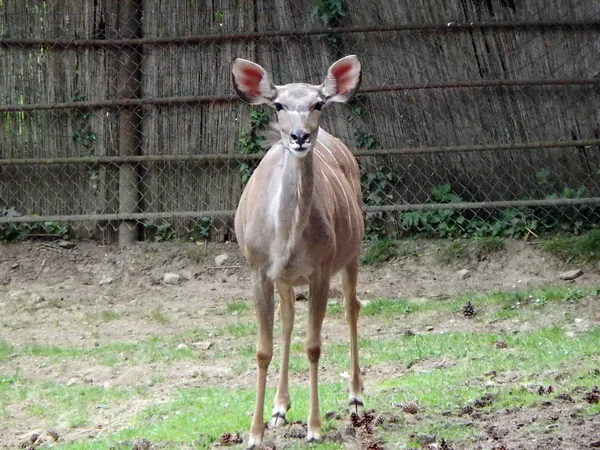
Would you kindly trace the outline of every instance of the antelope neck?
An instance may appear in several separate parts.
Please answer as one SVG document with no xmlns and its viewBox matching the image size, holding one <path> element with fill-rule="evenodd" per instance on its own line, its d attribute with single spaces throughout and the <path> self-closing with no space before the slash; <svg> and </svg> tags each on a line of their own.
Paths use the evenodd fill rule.
<svg viewBox="0 0 600 450">
<path fill-rule="evenodd" d="M 302 157 L 296 157 L 289 148 L 284 150 L 282 163 L 278 181 L 279 185 L 273 200 L 276 236 L 278 241 L 286 243 L 288 248 L 292 248 L 297 240 L 301 235 L 308 222 L 313 196 L 314 179 L 313 166 L 313 148 L 305 150 L 309 153 Z"/>
</svg>

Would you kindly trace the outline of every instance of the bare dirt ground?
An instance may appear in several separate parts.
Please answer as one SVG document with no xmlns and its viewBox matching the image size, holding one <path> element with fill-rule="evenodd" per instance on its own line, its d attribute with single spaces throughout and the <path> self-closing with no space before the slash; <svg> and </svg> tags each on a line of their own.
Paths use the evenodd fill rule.
<svg viewBox="0 0 600 450">
<path fill-rule="evenodd" d="M 137 342 L 153 336 L 170 336 L 200 327 L 218 329 L 236 320 L 224 307 L 233 300 L 251 301 L 249 275 L 235 244 L 146 243 L 123 249 L 112 246 L 101 246 L 94 242 L 78 241 L 73 248 L 63 248 L 52 241 L 33 241 L 24 243 L 0 245 L 0 341 L 17 346 L 35 343 L 47 345 L 86 347 L 114 342 Z M 584 267 L 584 273 L 574 281 L 562 281 L 558 274 L 576 267 L 558 260 L 532 244 L 507 240 L 505 249 L 491 254 L 480 254 L 472 248 L 463 257 L 449 261 L 441 256 L 440 241 L 414 240 L 408 255 L 378 266 L 363 266 L 360 275 L 359 297 L 366 300 L 378 298 L 444 298 L 467 291 L 484 292 L 552 285 L 600 285 L 600 271 L 597 266 Z M 193 386 L 199 384 L 198 371 L 203 373 L 202 383 L 212 383 L 236 387 L 251 387 L 254 382 L 253 372 L 238 372 L 225 362 L 209 366 L 199 363 L 188 363 L 175 369 L 157 364 L 150 367 L 133 366 L 122 372 L 106 366 L 76 366 L 70 364 L 39 367 L 24 357 L 0 365 L 0 372 L 23 371 L 36 378 L 68 383 L 86 383 L 123 387 L 146 383 L 165 396 L 176 386 Z M 533 449 L 588 448 L 581 443 L 600 440 L 598 420 L 594 423 L 580 419 L 574 412 L 575 406 L 566 401 L 561 404 L 552 404 L 539 411 L 540 420 L 552 421 L 553 417 L 565 417 L 573 427 L 565 427 L 576 437 L 557 433 L 535 437 L 515 434 L 512 448 Z M 10 411 L 11 422 L 0 426 L 0 447 L 14 448 L 37 426 L 17 409 Z M 466 425 L 503 429 L 531 419 L 528 412 L 514 411 L 487 417 L 469 417 Z M 327 339 L 344 341 L 346 336 L 345 323 L 341 319 L 327 321 L 324 331 Z M 232 336 L 216 336 L 209 345 L 222 351 L 232 351 L 242 345 Z M 117 430 L 119 421 L 98 411 L 94 419 L 105 433 Z M 589 301 L 578 314 L 591 322 L 600 320 L 598 303 Z M 361 332 L 366 335 L 403 330 L 383 330 L 375 321 L 361 321 Z M 446 330 L 455 330 L 474 326 L 458 319 L 443 324 Z M 366 367 L 367 375 L 387 376 L 385 367 Z M 503 331 L 527 325 L 502 322 L 491 326 Z M 165 273 L 176 273 L 180 279 L 172 284 L 164 282 Z M 163 374 L 166 381 L 156 386 L 149 375 Z M 335 279 L 331 297 L 339 297 L 339 280 Z M 115 314 L 110 320 L 93 320 L 108 311 Z M 78 439 L 67 430 L 61 430 L 64 439 Z M 403 329 L 425 326 L 425 324 L 402 324 Z M 138 410 L 145 405 L 123 405 L 127 408 Z M 152 314 L 167 318 L 153 321 Z M 467 276 L 457 273 L 463 269 L 469 270 Z M 215 257 L 225 254 L 222 261 L 216 262 Z M 299 310 L 306 307 L 304 302 L 298 302 Z M 549 313 L 545 319 L 551 323 L 553 315 Z M 491 444 L 477 448 L 496 448 Z M 97 432 L 90 428 L 89 436 Z"/>
</svg>

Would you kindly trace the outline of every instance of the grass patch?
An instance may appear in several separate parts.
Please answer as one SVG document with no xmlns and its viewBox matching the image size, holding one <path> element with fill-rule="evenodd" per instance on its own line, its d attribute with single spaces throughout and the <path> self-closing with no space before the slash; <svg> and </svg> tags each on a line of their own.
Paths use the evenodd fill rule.
<svg viewBox="0 0 600 450">
<path fill-rule="evenodd" d="M 505 248 L 505 244 L 503 240 L 498 237 L 485 236 L 481 237 L 475 238 L 476 246 L 478 253 L 483 254 L 488 254 L 497 252 Z"/>
<path fill-rule="evenodd" d="M 160 324 L 164 325 L 168 324 L 171 321 L 161 308 L 155 308 L 148 314 L 147 318 L 152 321 Z"/>
<path fill-rule="evenodd" d="M 250 307 L 247 302 L 246 302 L 242 300 L 235 300 L 233 301 L 228 303 L 225 308 L 227 313 L 239 313 L 237 314 L 248 312 L 250 309 Z"/>
<path fill-rule="evenodd" d="M 388 443 L 396 443 L 403 448 L 418 445 L 410 438 L 416 434 L 436 435 L 457 443 L 455 448 L 470 448 L 469 439 L 482 429 L 466 426 L 455 416 L 462 406 L 472 404 L 487 393 L 496 399 L 491 405 L 480 408 L 482 412 L 531 407 L 565 392 L 572 395 L 583 416 L 600 413 L 600 405 L 588 405 L 583 398 L 584 392 L 600 382 L 600 356 L 597 350 L 600 339 L 600 327 L 594 327 L 573 337 L 566 334 L 567 329 L 557 325 L 519 333 L 479 331 L 405 334 L 399 333 L 365 333 L 360 342 L 361 365 L 365 370 L 365 405 L 376 412 L 400 415 L 401 423 L 393 427 L 381 427 L 380 431 Z M 101 433 L 94 441 L 86 438 L 74 443 L 58 442 L 54 449 L 130 449 L 135 438 L 146 438 L 159 448 L 208 448 L 225 432 L 239 431 L 247 435 L 254 399 L 254 388 L 226 389 L 227 379 L 202 375 L 202 381 L 194 387 L 177 388 L 168 377 L 155 379 L 156 385 L 142 389 L 115 389 L 89 385 L 71 385 L 29 379 L 27 373 L 3 371 L 0 375 L 0 420 L 13 420 L 9 411 L 17 404 L 31 418 L 39 419 L 40 427 L 90 428 L 102 421 L 96 411 L 104 409 L 117 420 L 122 431 Z M 198 361 L 199 356 L 210 365 L 228 363 L 236 375 L 250 371 L 254 378 L 256 322 L 231 323 L 217 333 L 243 338 L 233 351 L 220 348 L 202 353 L 195 351 L 192 344 L 209 336 L 205 329 L 190 330 L 173 337 L 155 337 L 135 343 L 115 342 L 97 347 L 83 348 L 35 345 L 15 346 L 0 342 L 0 362 L 27 356 L 41 367 L 55 363 L 66 364 L 77 359 L 91 365 L 105 362 L 118 368 L 149 363 L 180 367 L 180 360 Z M 385 323 L 389 318 L 410 316 L 411 325 L 426 317 L 434 326 L 447 319 L 469 300 L 481 311 L 476 320 L 487 320 L 496 312 L 504 312 L 520 319 L 537 313 L 551 302 L 576 302 L 597 292 L 595 288 L 548 287 L 540 289 L 486 294 L 465 294 L 448 300 L 408 299 L 377 299 L 365 305 L 360 313 L 373 323 Z M 345 375 L 349 370 L 349 349 L 345 338 L 334 341 L 324 337 L 320 390 L 321 412 L 345 410 L 347 391 Z M 292 383 L 292 406 L 287 419 L 305 421 L 308 411 L 308 391 L 306 383 Z M 306 378 L 309 369 L 302 341 L 294 339 L 291 346 L 290 370 L 295 379 Z M 276 385 L 279 357 L 276 352 L 270 371 L 265 412 L 267 421 Z M 423 408 L 424 414 L 417 417 L 401 414 L 397 405 L 415 399 Z M 119 411 L 123 405 L 131 406 L 132 398 L 149 397 L 149 406 L 138 410 Z M 553 384 L 555 391 L 542 397 L 535 391 L 537 386 Z M 324 430 L 339 428 L 340 421 L 324 420 Z M 339 442 L 324 442 L 317 449 L 340 448 Z M 329 304 L 329 312 L 343 312 L 342 304 Z M 305 444 L 290 439 L 290 448 L 306 448 Z M 230 312 L 245 310 L 236 301 Z M 299 325 L 295 337 L 302 335 L 303 327 Z M 501 348 L 495 345 L 499 339 L 507 344 Z M 385 376 L 379 375 L 378 368 L 386 368 Z"/>
<path fill-rule="evenodd" d="M 106 345 L 93 346 L 84 348 L 52 346 L 54 345 L 31 344 L 19 347 L 10 346 L 0 341 L 0 358 L 2 358 L 2 348 L 9 350 L 11 355 L 5 358 L 24 356 L 38 358 L 40 366 L 50 366 L 68 360 L 83 360 L 88 364 L 95 364 L 111 366 L 153 363 L 161 363 L 198 358 L 192 349 L 185 347 L 177 347 L 181 340 L 177 337 L 167 340 L 161 337 L 154 336 L 146 340 L 135 343 L 123 342 L 112 342 Z"/>
<path fill-rule="evenodd" d="M 438 251 L 437 258 L 440 263 L 448 265 L 456 261 L 463 260 L 468 257 L 468 249 L 465 243 L 458 241 L 452 241 L 447 246 L 441 247 Z"/>
<path fill-rule="evenodd" d="M 109 408 L 132 395 L 128 390 L 86 385 L 78 385 L 68 386 L 64 384 L 50 381 L 35 382 L 19 378 L 8 384 L 0 383 L 0 408 L 3 409 L 12 403 L 18 403 L 24 406 L 29 414 L 49 423 L 55 421 L 68 423 L 69 428 L 75 428 L 89 423 L 91 410 L 105 408 Z"/>
<path fill-rule="evenodd" d="M 402 299 L 374 299 L 373 301 L 365 302 L 359 313 L 363 316 L 389 316 L 406 315 L 423 310 L 427 303 L 433 304 L 433 301 L 428 301 L 420 302 L 412 300 Z"/>
<path fill-rule="evenodd" d="M 15 355 L 15 347 L 3 341 L 0 341 L 0 362 L 5 362 L 9 360 L 14 353 Z"/>
<path fill-rule="evenodd" d="M 108 321 L 116 320 L 120 317 L 117 312 L 105 310 L 97 313 L 91 313 L 86 315 L 84 321 L 87 323 L 110 322 Z"/>
<path fill-rule="evenodd" d="M 330 301 L 327 306 L 327 314 L 330 315 L 339 315 L 344 313 L 344 306 L 338 302 L 334 302 L 336 303 Z"/>
<path fill-rule="evenodd" d="M 384 262 L 389 261 L 395 258 L 412 256 L 416 256 L 415 251 L 410 248 L 410 243 L 406 241 L 400 241 L 389 238 L 372 240 L 361 256 L 361 264 L 372 265 L 380 264 Z"/>
<path fill-rule="evenodd" d="M 541 247 L 564 260 L 571 261 L 575 263 L 582 263 L 600 261 L 600 229 L 594 229 L 585 234 L 579 236 L 565 235 L 558 235 L 541 242 Z"/>
<path fill-rule="evenodd" d="M 223 329 L 223 333 L 236 337 L 254 336 L 257 332 L 257 326 L 256 322 L 249 322 L 245 323 L 242 322 L 238 323 L 233 323 L 228 325 Z"/>
</svg>

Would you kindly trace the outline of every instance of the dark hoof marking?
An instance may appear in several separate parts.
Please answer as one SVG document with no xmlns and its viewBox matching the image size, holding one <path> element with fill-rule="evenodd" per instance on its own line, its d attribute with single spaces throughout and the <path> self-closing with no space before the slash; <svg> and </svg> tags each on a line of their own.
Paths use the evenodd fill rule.
<svg viewBox="0 0 600 450">
<path fill-rule="evenodd" d="M 319 443 L 323 441 L 322 439 L 318 439 L 314 437 L 309 438 L 305 439 L 305 442 L 309 444 L 314 443 Z"/>
<path fill-rule="evenodd" d="M 364 407 L 364 403 L 361 401 L 355 398 L 354 398 L 349 401 L 349 408 L 353 414 L 355 413 L 359 415 L 359 411 Z"/>
<path fill-rule="evenodd" d="M 269 422 L 269 428 L 272 427 L 277 427 L 278 425 L 278 420 L 281 419 L 283 423 L 279 425 L 279 426 L 287 424 L 286 415 L 285 413 L 280 412 L 276 412 L 271 416 L 271 420 Z"/>
</svg>

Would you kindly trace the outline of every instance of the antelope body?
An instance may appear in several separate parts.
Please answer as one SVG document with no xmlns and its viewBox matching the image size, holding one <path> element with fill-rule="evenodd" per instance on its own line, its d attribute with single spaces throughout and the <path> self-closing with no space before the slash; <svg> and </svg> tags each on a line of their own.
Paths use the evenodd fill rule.
<svg viewBox="0 0 600 450">
<path fill-rule="evenodd" d="M 322 439 L 318 394 L 318 367 L 321 350 L 321 329 L 327 304 L 331 276 L 341 271 L 347 321 L 349 325 L 351 362 L 349 387 L 351 408 L 358 414 L 362 409 L 362 383 L 358 359 L 357 323 L 360 304 L 356 296 L 359 251 L 364 232 L 358 164 L 344 143 L 319 127 L 322 108 L 333 102 L 345 102 L 352 98 L 360 85 L 360 64 L 356 56 L 348 56 L 334 63 L 329 69 L 322 85 L 295 83 L 276 87 L 263 68 L 249 61 L 237 58 L 232 69 L 234 85 L 239 97 L 252 104 L 266 104 L 275 108 L 281 139 L 267 152 L 245 187 L 235 217 L 236 237 L 250 267 L 258 330 L 257 357 L 257 394 L 248 447 L 260 446 L 264 437 L 264 400 L 267 371 L 273 354 L 274 291 L 276 285 L 280 298 L 281 340 L 281 365 L 279 382 L 269 426 L 282 426 L 285 422 L 285 415 L 290 406 L 288 387 L 289 350 L 295 310 L 294 286 L 309 284 L 309 290 L 306 352 L 310 366 L 310 402 L 307 437 L 309 441 Z"/>
</svg>

